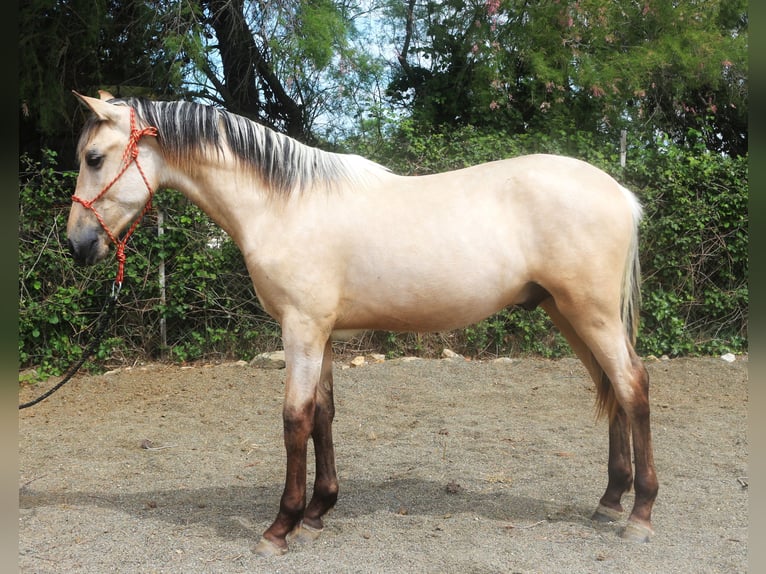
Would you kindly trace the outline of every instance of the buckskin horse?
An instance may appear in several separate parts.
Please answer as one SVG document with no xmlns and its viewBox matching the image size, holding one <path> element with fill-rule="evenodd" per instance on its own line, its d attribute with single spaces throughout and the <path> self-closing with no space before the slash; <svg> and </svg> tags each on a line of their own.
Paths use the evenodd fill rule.
<svg viewBox="0 0 766 574">
<path fill-rule="evenodd" d="M 187 102 L 163 102 L 132 98 L 117 99 L 102 91 L 98 99 L 75 94 L 93 112 L 83 128 L 78 147 L 80 169 L 67 227 L 68 242 L 76 262 L 90 265 L 104 259 L 113 243 L 123 263 L 125 242 L 159 188 L 176 188 L 201 209 L 232 238 L 241 251 L 260 303 L 281 325 L 286 361 L 283 417 L 287 475 L 277 515 L 253 550 L 262 556 L 287 553 L 289 539 L 313 540 L 323 528 L 323 517 L 335 504 L 339 493 L 331 426 L 334 416 L 331 336 L 342 330 L 442 331 L 475 323 L 508 306 L 542 307 L 571 345 L 595 383 L 598 411 L 609 419 L 608 483 L 592 518 L 610 522 L 622 519 L 621 496 L 634 487 L 634 506 L 619 534 L 629 540 L 648 541 L 652 534 L 651 513 L 658 489 L 651 439 L 647 372 L 635 351 L 639 306 L 638 226 L 643 210 L 634 195 L 603 171 L 583 161 L 554 155 L 529 155 L 428 176 L 400 176 L 365 158 L 317 150 L 244 118 L 213 107 Z M 306 503 L 308 438 L 312 438 L 317 461 L 312 498 Z"/>
</svg>

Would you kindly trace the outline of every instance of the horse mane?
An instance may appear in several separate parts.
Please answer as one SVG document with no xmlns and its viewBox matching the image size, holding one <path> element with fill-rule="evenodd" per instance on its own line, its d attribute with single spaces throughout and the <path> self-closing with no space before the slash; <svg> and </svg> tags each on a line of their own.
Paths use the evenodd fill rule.
<svg viewBox="0 0 766 574">
<path fill-rule="evenodd" d="M 192 170 L 200 159 L 209 155 L 212 150 L 220 155 L 226 147 L 245 166 L 253 170 L 274 195 L 288 195 L 298 190 L 305 191 L 316 186 L 332 188 L 340 182 L 362 184 L 367 176 L 388 171 L 385 167 L 356 155 L 332 153 L 303 144 L 296 140 L 246 118 L 213 106 L 184 101 L 157 101 L 140 98 L 114 98 L 110 103 L 132 107 L 135 111 L 139 123 L 156 127 L 158 131 L 158 142 L 165 156 L 183 169 Z M 84 129 L 81 138 L 81 146 L 98 122 L 92 118 Z"/>
</svg>

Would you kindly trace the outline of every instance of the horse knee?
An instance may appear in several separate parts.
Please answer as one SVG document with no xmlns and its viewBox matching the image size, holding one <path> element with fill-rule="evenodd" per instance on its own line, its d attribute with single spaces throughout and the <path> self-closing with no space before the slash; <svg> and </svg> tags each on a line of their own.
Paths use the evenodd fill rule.
<svg viewBox="0 0 766 574">
<path fill-rule="evenodd" d="M 283 411 L 283 424 L 285 437 L 298 437 L 307 440 L 313 428 L 314 415 L 316 407 L 315 403 L 312 402 L 296 408 L 285 407 Z"/>
</svg>

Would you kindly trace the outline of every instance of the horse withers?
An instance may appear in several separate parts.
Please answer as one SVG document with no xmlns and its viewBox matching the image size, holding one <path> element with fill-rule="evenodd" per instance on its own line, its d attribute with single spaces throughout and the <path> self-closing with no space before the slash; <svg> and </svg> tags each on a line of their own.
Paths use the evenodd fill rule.
<svg viewBox="0 0 766 574">
<path fill-rule="evenodd" d="M 241 250 L 260 303 L 281 325 L 286 361 L 283 419 L 287 474 L 277 516 L 254 548 L 261 555 L 286 553 L 289 539 L 314 539 L 323 528 L 323 517 L 335 504 L 339 493 L 331 426 L 334 418 L 332 332 L 369 329 L 418 332 L 447 330 L 473 324 L 508 306 L 543 307 L 571 345 L 595 382 L 598 408 L 609 420 L 608 484 L 592 518 L 613 522 L 623 517 L 622 495 L 634 486 L 635 502 L 621 534 L 626 539 L 648 541 L 652 534 L 651 513 L 658 489 L 651 438 L 647 372 L 634 351 L 639 308 L 638 226 L 642 210 L 635 196 L 600 169 L 573 158 L 540 154 L 487 163 L 447 173 L 414 177 L 400 176 L 360 156 L 335 154 L 312 148 L 237 115 L 197 103 L 117 99 L 103 92 L 100 99 L 77 95 L 93 113 L 83 129 L 78 146 L 80 169 L 67 228 L 72 255 L 86 265 L 102 260 L 113 243 L 123 263 L 125 241 L 158 188 L 176 188 L 228 233 Z M 313 439 L 317 468 L 312 498 L 306 503 L 307 445 Z"/>
</svg>

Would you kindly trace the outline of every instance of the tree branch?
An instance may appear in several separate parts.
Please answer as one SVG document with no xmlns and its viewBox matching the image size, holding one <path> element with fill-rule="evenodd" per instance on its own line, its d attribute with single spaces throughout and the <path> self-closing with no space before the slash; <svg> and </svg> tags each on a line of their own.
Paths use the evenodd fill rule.
<svg viewBox="0 0 766 574">
<path fill-rule="evenodd" d="M 414 30 L 414 8 L 416 0 L 408 0 L 406 21 L 405 26 L 405 37 L 402 49 L 397 58 L 400 64 L 407 75 L 409 75 L 411 68 L 407 60 L 407 58 Z"/>
</svg>

